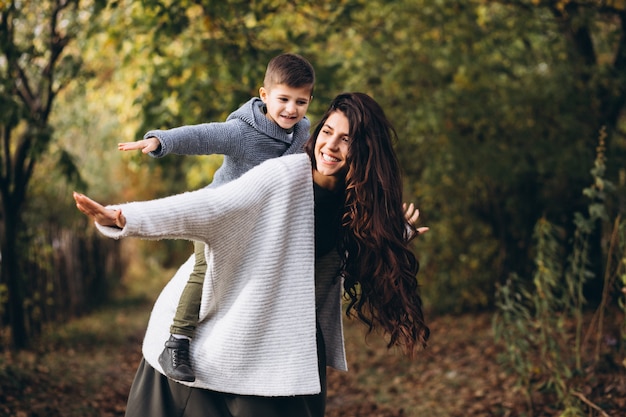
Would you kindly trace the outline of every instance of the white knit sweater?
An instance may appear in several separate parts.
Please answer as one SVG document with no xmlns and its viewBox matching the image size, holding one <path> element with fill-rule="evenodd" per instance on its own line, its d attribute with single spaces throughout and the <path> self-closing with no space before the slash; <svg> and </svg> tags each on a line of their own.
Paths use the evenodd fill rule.
<svg viewBox="0 0 626 417">
<path fill-rule="evenodd" d="M 127 223 L 123 230 L 97 225 L 102 234 L 115 238 L 133 236 L 154 239 L 186 239 L 205 242 L 208 269 L 203 288 L 199 325 L 191 345 L 191 355 L 196 381 L 187 385 L 235 394 L 269 396 L 306 395 L 320 393 L 316 346 L 316 306 L 315 279 L 318 283 L 318 319 L 326 342 L 327 364 L 341 370 L 347 370 L 341 320 L 341 281 L 334 278 L 337 271 L 337 256 L 332 254 L 314 263 L 314 207 L 311 168 L 308 156 L 301 154 L 268 160 L 237 179 L 216 189 L 207 188 L 157 200 L 113 206 L 122 209 Z M 193 255 L 178 271 L 159 296 L 152 311 L 143 346 L 144 357 L 151 366 L 161 372 L 158 357 L 169 334 L 169 329 L 183 288 L 193 267 Z"/>
</svg>

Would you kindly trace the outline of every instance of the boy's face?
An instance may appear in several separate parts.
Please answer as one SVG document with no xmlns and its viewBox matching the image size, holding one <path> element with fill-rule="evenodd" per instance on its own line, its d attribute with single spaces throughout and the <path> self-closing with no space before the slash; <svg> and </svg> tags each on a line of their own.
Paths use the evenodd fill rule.
<svg viewBox="0 0 626 417">
<path fill-rule="evenodd" d="M 277 84 L 268 89 L 261 87 L 259 91 L 260 97 L 265 104 L 267 109 L 266 116 L 284 129 L 290 129 L 304 117 L 308 109 L 311 99 L 311 87 L 301 87 L 297 88 L 288 86 L 283 84 Z"/>
</svg>

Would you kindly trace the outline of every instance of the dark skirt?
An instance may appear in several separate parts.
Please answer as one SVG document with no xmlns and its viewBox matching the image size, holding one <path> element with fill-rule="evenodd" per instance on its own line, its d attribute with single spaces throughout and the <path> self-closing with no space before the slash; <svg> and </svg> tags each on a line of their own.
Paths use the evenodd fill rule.
<svg viewBox="0 0 626 417">
<path fill-rule="evenodd" d="M 188 387 L 170 379 L 158 372 L 142 359 L 130 390 L 125 417 L 288 417 L 323 417 L 325 412 L 326 394 L 326 363 L 324 342 L 318 330 L 318 358 L 320 379 L 322 390 L 319 394 L 302 396 L 278 397 L 267 397 L 231 394 L 196 388 Z"/>
</svg>

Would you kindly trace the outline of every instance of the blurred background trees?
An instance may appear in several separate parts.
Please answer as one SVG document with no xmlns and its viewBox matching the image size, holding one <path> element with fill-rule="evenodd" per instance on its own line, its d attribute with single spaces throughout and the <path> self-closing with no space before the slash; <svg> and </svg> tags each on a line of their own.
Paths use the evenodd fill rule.
<svg viewBox="0 0 626 417">
<path fill-rule="evenodd" d="M 102 297 L 131 284 L 120 276 L 150 279 L 163 267 L 177 267 L 192 250 L 186 242 L 111 243 L 93 237 L 91 228 L 72 205 L 71 190 L 75 187 L 105 202 L 150 198 L 205 186 L 220 161 L 220 157 L 168 157 L 160 161 L 138 154 L 119 154 L 116 143 L 140 139 L 146 130 L 221 120 L 251 96 L 257 95 L 268 59 L 285 50 L 302 54 L 314 64 L 318 78 L 309 116 L 314 123 L 333 96 L 344 90 L 359 90 L 375 96 L 395 124 L 401 137 L 397 146 L 406 175 L 406 201 L 415 201 L 431 231 L 415 244 L 422 266 L 419 277 L 428 305 L 433 313 L 463 312 L 494 308 L 496 288 L 514 274 L 530 285 L 536 266 L 533 231 L 540 220 L 556 225 L 564 266 L 576 232 L 575 213 L 587 213 L 590 199 L 582 191 L 589 186 L 601 129 L 605 129 L 606 180 L 615 186 L 601 199 L 606 215 L 589 236 L 587 299 L 599 302 L 613 220 L 624 212 L 626 176 L 626 127 L 623 120 L 626 95 L 626 2 L 617 0 L 499 0 L 295 1 L 279 0 L 169 1 L 1 1 L 0 124 L 3 137 L 2 176 L 2 279 L 0 283 L 2 323 L 20 346 L 37 327 L 18 323 L 35 323 L 34 311 L 51 310 L 50 319 L 67 316 L 64 285 L 72 281 L 83 292 L 83 305 L 93 305 L 94 287 Z M 63 276 L 54 260 L 62 254 L 61 235 L 84 240 L 100 262 L 76 252 L 62 263 L 89 261 Z M 46 113 L 36 113 L 26 98 L 24 76 L 43 107 L 48 102 Z M 10 168 L 19 168 L 28 179 L 18 187 Z M 618 283 L 610 290 L 614 300 L 620 296 Z M 125 256 L 104 257 L 119 250 L 123 244 Z"/>
<path fill-rule="evenodd" d="M 0 225 L 0 293 L 2 297 L 3 328 L 8 329 L 8 340 L 16 347 L 25 347 L 40 330 L 43 322 L 85 310 L 85 306 L 100 296 L 101 283 L 82 273 L 91 270 L 98 272 L 103 260 L 111 255 L 95 254 L 83 235 L 75 236 L 67 229 L 77 224 L 59 210 L 58 190 L 83 183 L 72 153 L 56 141 L 52 114 L 59 94 L 71 83 L 78 83 L 85 75 L 82 69 L 83 57 L 79 38 L 89 36 L 90 22 L 105 6 L 104 2 L 96 2 L 82 8 L 78 1 L 60 0 L 41 2 L 3 2 L 0 7 L 0 75 L 0 129 L 2 144 L 0 155 L 0 194 L 1 198 Z M 77 275 L 78 280 L 67 280 L 67 273 Z M 39 192 L 32 192 L 37 181 Z"/>
</svg>

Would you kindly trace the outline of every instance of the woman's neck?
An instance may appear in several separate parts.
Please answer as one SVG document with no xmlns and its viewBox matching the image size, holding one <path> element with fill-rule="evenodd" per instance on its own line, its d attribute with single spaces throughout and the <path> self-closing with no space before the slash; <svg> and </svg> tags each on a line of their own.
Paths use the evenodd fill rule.
<svg viewBox="0 0 626 417">
<path fill-rule="evenodd" d="M 324 175 L 315 169 L 313 169 L 313 179 L 314 183 L 321 187 L 329 190 L 335 192 L 342 190 L 344 187 L 344 179 L 333 176 Z"/>
</svg>

